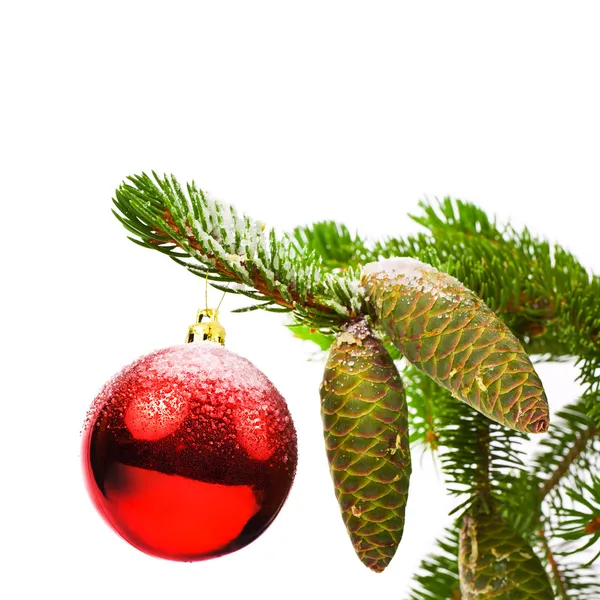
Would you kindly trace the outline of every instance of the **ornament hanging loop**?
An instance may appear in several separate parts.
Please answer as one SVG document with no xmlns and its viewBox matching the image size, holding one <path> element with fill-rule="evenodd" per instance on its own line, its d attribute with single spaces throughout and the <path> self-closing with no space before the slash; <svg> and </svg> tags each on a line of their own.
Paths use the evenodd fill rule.
<svg viewBox="0 0 600 600">
<path fill-rule="evenodd" d="M 218 320 L 218 313 L 222 302 L 225 296 L 224 293 L 216 309 L 208 308 L 208 272 L 207 270 L 205 284 L 205 308 L 197 311 L 195 324 L 189 326 L 186 338 L 186 343 L 190 343 L 204 341 L 210 341 L 225 345 L 225 329 Z"/>
<path fill-rule="evenodd" d="M 197 311 L 196 322 L 189 327 L 186 339 L 186 343 L 205 341 L 210 341 L 225 345 L 225 329 L 218 320 L 218 309 L 213 309 L 205 308 Z"/>
</svg>

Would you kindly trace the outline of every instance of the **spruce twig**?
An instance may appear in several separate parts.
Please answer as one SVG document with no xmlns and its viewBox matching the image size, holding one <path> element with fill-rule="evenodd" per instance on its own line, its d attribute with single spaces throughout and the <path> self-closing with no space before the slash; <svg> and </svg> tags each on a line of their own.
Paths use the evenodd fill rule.
<svg viewBox="0 0 600 600">
<path fill-rule="evenodd" d="M 490 464 L 490 429 L 487 423 L 479 429 L 477 441 L 475 447 L 477 454 L 481 457 L 478 464 L 476 490 L 479 502 L 489 507 L 491 499 Z"/>
<path fill-rule="evenodd" d="M 552 576 L 552 580 L 554 584 L 555 590 L 559 595 L 561 600 L 569 600 L 569 596 L 566 589 L 563 575 L 556 560 L 547 540 L 544 530 L 540 529 L 538 532 L 538 536 L 545 554 L 545 557 L 550 568 Z"/>
<path fill-rule="evenodd" d="M 160 177 L 154 174 L 129 177 L 115 193 L 115 214 L 136 244 L 159 251 L 197 276 L 207 277 L 215 288 L 248 297 L 254 304 L 239 310 L 287 311 L 294 317 L 293 332 L 300 338 L 313 340 L 325 351 L 344 324 L 358 315 L 370 314 L 358 284 L 360 266 L 382 258 L 402 256 L 415 258 L 457 278 L 485 302 L 518 337 L 527 351 L 551 362 L 576 358 L 585 391 L 582 400 L 559 412 L 529 469 L 525 469 L 520 444 L 526 436 L 494 423 L 455 399 L 428 376 L 409 367 L 404 374 L 409 402 L 411 441 L 423 442 L 439 455 L 450 492 L 462 498 L 454 512 L 471 507 L 477 499 L 492 502 L 524 539 L 542 544 L 561 598 L 593 598 L 600 590 L 593 575 L 578 565 L 559 564 L 552 539 L 537 537 L 545 523 L 553 534 L 569 540 L 595 540 L 600 520 L 597 510 L 600 484 L 582 485 L 587 473 L 598 467 L 600 415 L 600 277 L 591 274 L 567 250 L 534 237 L 527 229 L 520 231 L 500 226 L 474 205 L 445 198 L 435 206 L 421 203 L 423 214 L 414 218 L 427 232 L 370 244 L 335 221 L 297 227 L 291 234 L 278 235 L 263 224 L 237 212 L 233 207 L 213 200 L 193 183 L 182 188 L 174 177 Z M 425 561 L 417 578 L 422 587 L 412 598 L 444 600 L 460 597 L 456 565 L 457 529 L 441 544 L 442 554 Z M 399 356 L 384 335 L 382 340 L 394 360 Z M 579 502 L 579 508 L 562 508 L 564 498 Z"/>
<path fill-rule="evenodd" d="M 414 578 L 414 585 L 410 593 L 410 600 L 461 600 L 461 595 L 458 569 L 459 533 L 457 522 L 450 528 L 446 529 L 442 538 L 436 541 L 436 551 L 424 558 Z"/>
<path fill-rule="evenodd" d="M 151 177 L 145 174 L 130 177 L 116 192 L 114 202 L 116 209 L 114 213 L 128 231 L 134 234 L 133 241 L 143 246 L 159 251 L 197 275 L 208 278 L 220 290 L 223 283 L 235 283 L 236 287 L 228 288 L 227 293 L 240 293 L 262 303 L 263 310 L 287 310 L 293 312 L 295 319 L 319 328 L 338 328 L 361 312 L 361 296 L 356 293 L 357 272 L 349 268 L 343 273 L 333 273 L 324 268 L 322 259 L 310 246 L 302 247 L 287 234 L 280 236 L 263 224 L 237 212 L 233 207 L 213 200 L 193 183 L 183 189 L 174 177 L 160 177 L 154 172 Z"/>
<path fill-rule="evenodd" d="M 566 476 L 570 468 L 579 457 L 586 447 L 587 443 L 599 432 L 594 423 L 590 423 L 590 425 L 582 432 L 568 452 L 562 459 L 553 473 L 540 487 L 538 495 L 541 502 L 558 484 L 562 478 Z"/>
</svg>

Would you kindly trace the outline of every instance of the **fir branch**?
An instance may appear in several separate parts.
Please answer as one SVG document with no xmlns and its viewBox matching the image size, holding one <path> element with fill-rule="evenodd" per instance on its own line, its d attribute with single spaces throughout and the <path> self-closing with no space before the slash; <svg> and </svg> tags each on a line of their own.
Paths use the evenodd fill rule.
<svg viewBox="0 0 600 600">
<path fill-rule="evenodd" d="M 409 256 L 428 263 L 456 277 L 483 299 L 488 306 L 497 313 L 520 339 L 529 353 L 545 355 L 553 361 L 576 356 L 581 366 L 580 382 L 587 388 L 584 394 L 588 413 L 600 426 L 600 316 L 597 309 L 597 300 L 600 296 L 600 277 L 591 275 L 572 254 L 560 247 L 534 237 L 526 228 L 519 232 L 508 226 L 501 229 L 478 208 L 470 203 L 446 198 L 435 207 L 422 203 L 424 216 L 413 216 L 414 220 L 429 230 L 429 235 L 420 234 L 404 238 L 390 238 L 376 244 L 375 253 L 383 257 Z"/>
<path fill-rule="evenodd" d="M 425 215 L 412 218 L 430 231 L 430 235 L 421 234 L 402 239 L 392 238 L 377 244 L 377 252 L 384 257 L 405 255 L 427 262 L 456 277 L 477 294 L 505 321 L 522 340 L 530 352 L 554 356 L 585 356 L 590 359 L 600 355 L 600 320 L 596 319 L 595 300 L 600 294 L 600 282 L 597 277 L 591 277 L 585 268 L 570 253 L 558 246 L 536 238 L 526 229 L 518 232 L 508 226 L 501 229 L 491 222 L 482 210 L 471 204 L 445 198 L 437 208 L 421 203 Z"/>
<path fill-rule="evenodd" d="M 452 397 L 450 393 L 411 365 L 403 373 L 407 394 L 411 435 L 411 443 L 419 442 L 438 452 L 441 465 L 446 478 L 449 492 L 462 498 L 462 502 L 456 507 L 454 512 L 467 509 L 474 501 L 479 500 L 487 505 L 496 498 L 500 502 L 508 494 L 515 477 L 524 467 L 520 445 L 526 435 L 493 422 L 465 404 Z"/>
<path fill-rule="evenodd" d="M 565 563 L 564 553 L 556 548 L 557 544 L 548 538 L 543 527 L 537 533 L 537 541 L 541 547 L 543 554 L 542 558 L 548 570 L 557 598 L 564 600 L 596 600 L 600 595 L 600 575 L 597 570 L 592 570 L 588 566 L 577 563 Z"/>
<path fill-rule="evenodd" d="M 356 232 L 353 236 L 346 226 L 332 221 L 321 221 L 308 226 L 299 226 L 293 230 L 292 235 L 300 251 L 311 250 L 321 257 L 324 267 L 331 270 L 336 269 L 345 269 L 349 267 L 356 267 L 376 259 L 372 252 L 359 237 Z"/>
<path fill-rule="evenodd" d="M 514 470 L 507 474 L 500 488 L 495 489 L 495 494 L 498 499 L 501 514 L 510 524 L 512 528 L 524 538 L 532 542 L 537 530 L 540 528 L 543 516 L 541 503 L 538 496 L 539 482 L 528 470 L 523 469 L 519 471 Z"/>
<path fill-rule="evenodd" d="M 414 577 L 415 584 L 410 593 L 410 600 L 460 600 L 461 596 L 458 566 L 459 540 L 459 528 L 456 523 L 452 528 L 447 529 L 443 537 L 436 542 L 438 547 L 437 552 L 429 555 L 422 561 L 418 571 Z"/>
<path fill-rule="evenodd" d="M 546 562 L 549 568 L 551 577 L 551 581 L 558 597 L 562 600 L 570 600 L 565 585 L 564 577 L 561 571 L 547 540 L 544 530 L 540 528 L 538 535 L 545 556 Z"/>
<path fill-rule="evenodd" d="M 600 540 L 600 530 L 592 533 L 594 519 L 600 516 L 600 479 L 592 475 L 590 483 L 585 483 L 587 479 L 600 468 L 600 439 L 596 425 L 586 413 L 584 400 L 580 400 L 558 412 L 548 436 L 540 445 L 544 449 L 534 457 L 531 480 L 537 483 L 536 497 L 539 503 L 543 502 L 547 514 L 546 522 L 554 537 L 569 542 L 566 547 L 555 550 L 554 555 L 565 555 L 577 553 L 587 550 Z M 570 583 L 565 580 L 565 587 L 570 592 L 574 589 L 579 589 L 575 576 L 571 574 Z M 600 552 L 591 560 L 588 565 L 600 554 Z M 573 545 L 581 539 L 581 544 Z"/>
<path fill-rule="evenodd" d="M 579 436 L 571 447 L 566 455 L 562 459 L 551 476 L 544 482 L 539 491 L 539 495 L 540 499 L 544 499 L 546 495 L 553 490 L 567 473 L 573 464 L 580 456 L 585 449 L 589 441 L 596 435 L 598 431 L 595 424 L 590 424 Z"/>
<path fill-rule="evenodd" d="M 576 356 L 585 392 L 581 401 L 559 412 L 529 471 L 524 470 L 520 445 L 525 436 L 493 423 L 451 396 L 428 377 L 412 368 L 404 371 L 410 412 L 411 440 L 438 452 L 450 492 L 466 499 L 454 510 L 467 509 L 475 500 L 496 504 L 515 529 L 532 542 L 543 525 L 572 544 L 583 541 L 584 548 L 600 540 L 600 482 L 597 477 L 586 483 L 589 473 L 600 468 L 600 315 L 598 305 L 600 278 L 592 275 L 565 249 L 508 226 L 500 227 L 480 209 L 468 203 L 446 198 L 435 207 L 422 203 L 423 215 L 412 217 L 428 231 L 404 238 L 389 238 L 371 246 L 344 226 L 331 221 L 296 228 L 292 234 L 277 235 L 274 230 L 209 197 L 192 182 L 183 189 L 174 178 L 142 175 L 130 177 L 115 193 L 115 214 L 136 244 L 161 252 L 196 275 L 208 278 L 216 288 L 243 295 L 256 303 L 239 310 L 288 311 L 296 322 L 290 327 L 299 338 L 312 340 L 324 351 L 345 321 L 368 312 L 357 284 L 360 265 L 382 258 L 409 255 L 456 277 L 484 300 L 521 340 L 528 351 L 554 361 Z M 415 581 L 422 587 L 411 596 L 414 600 L 444 600 L 460 598 L 457 567 L 458 533 L 454 528 L 440 544 L 441 554 L 425 560 Z M 600 585 L 590 572 L 578 565 L 562 565 L 552 539 L 544 538 L 541 542 L 560 597 L 586 599 L 600 596 Z M 579 552 L 582 548 L 570 546 L 565 552 Z M 390 353 L 398 351 L 386 342 Z M 542 506 L 547 514 L 542 524 Z"/>
<path fill-rule="evenodd" d="M 562 494 L 560 488 L 564 488 L 580 470 L 588 471 L 590 466 L 590 460 L 597 460 L 600 449 L 600 440 L 598 440 L 598 428 L 588 415 L 583 400 L 578 400 L 557 413 L 552 426 L 546 438 L 540 442 L 540 450 L 533 460 L 535 476 L 540 480 L 538 495 L 540 503 L 549 495 L 556 496 L 550 500 L 560 503 Z"/>
<path fill-rule="evenodd" d="M 476 444 L 476 450 L 480 458 L 477 471 L 476 492 L 480 503 L 490 504 L 491 494 L 490 469 L 490 445 L 491 439 L 489 423 L 482 424 L 479 429 Z"/>
<path fill-rule="evenodd" d="M 572 506 L 561 505 L 557 511 L 558 525 L 555 529 L 555 535 L 569 542 L 576 542 L 582 540 L 582 544 L 566 550 L 563 554 L 572 554 L 584 551 L 600 542 L 600 477 L 592 475 L 590 484 L 581 480 L 576 488 L 566 490 Z M 600 555 L 600 547 L 594 557 L 588 562 L 586 566 L 594 562 Z"/>
<path fill-rule="evenodd" d="M 591 352 L 592 356 L 587 358 L 581 358 L 578 364 L 581 365 L 578 379 L 586 388 L 583 397 L 586 403 L 587 412 L 600 429 L 600 355 L 594 354 L 592 348 Z M 592 308 L 588 306 L 584 309 L 589 311 Z"/>
<path fill-rule="evenodd" d="M 185 191 L 173 176 L 158 177 L 154 172 L 152 177 L 145 174 L 131 177 L 117 189 L 114 200 L 116 217 L 135 236 L 130 239 L 143 246 L 160 251 L 195 274 L 218 282 L 239 284 L 237 288 L 229 289 L 228 293 L 243 293 L 263 303 L 263 308 L 273 311 L 273 303 L 293 312 L 296 320 L 318 327 L 337 327 L 363 311 L 362 298 L 355 292 L 359 272 L 350 268 L 341 273 L 322 272 L 323 260 L 309 247 L 300 248 L 289 235 L 277 236 L 274 231 L 244 215 L 240 216 L 232 206 L 212 200 L 193 183 L 187 185 Z"/>
<path fill-rule="evenodd" d="M 402 373 L 408 404 L 410 431 L 410 444 L 422 444 L 424 448 L 433 451 L 438 450 L 439 436 L 439 414 L 441 405 L 447 401 L 448 392 L 442 388 L 429 377 L 411 364 L 407 364 Z"/>
<path fill-rule="evenodd" d="M 444 407 L 440 417 L 439 432 L 440 458 L 442 467 L 448 478 L 448 490 L 455 495 L 468 494 L 468 500 L 454 510 L 467 509 L 476 500 L 487 506 L 495 499 L 499 498 L 516 473 L 524 467 L 520 442 L 527 436 L 493 422 L 467 406 L 453 399 Z"/>
<path fill-rule="evenodd" d="M 568 564 L 561 564 L 560 569 L 565 587 L 567 591 L 569 600 L 598 600 L 600 597 L 600 578 L 597 570 L 592 570 L 577 563 L 572 563 Z"/>
</svg>

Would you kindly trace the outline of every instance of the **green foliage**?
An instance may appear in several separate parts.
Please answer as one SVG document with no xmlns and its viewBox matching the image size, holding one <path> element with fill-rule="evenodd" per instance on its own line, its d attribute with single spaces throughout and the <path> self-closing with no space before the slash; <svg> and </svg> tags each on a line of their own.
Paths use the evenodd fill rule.
<svg viewBox="0 0 600 600">
<path fill-rule="evenodd" d="M 309 226 L 300 226 L 295 228 L 292 235 L 296 242 L 298 249 L 302 251 L 311 250 L 322 259 L 323 266 L 328 269 L 346 269 L 350 267 L 357 267 L 374 259 L 371 252 L 357 234 L 352 235 L 345 225 L 331 221 L 315 222 Z"/>
<path fill-rule="evenodd" d="M 463 403 L 457 401 L 450 393 L 413 366 L 406 368 L 403 374 L 409 407 L 409 418 L 411 434 L 411 443 L 419 442 L 438 452 L 442 468 L 448 483 L 448 491 L 462 500 L 454 510 L 466 510 L 476 499 L 487 503 L 495 498 L 501 500 L 524 466 L 520 444 L 526 435 L 493 422 Z"/>
<path fill-rule="evenodd" d="M 430 554 L 422 561 L 419 571 L 415 574 L 413 588 L 410 593 L 410 600 L 461 600 L 458 566 L 459 542 L 459 527 L 456 523 L 452 528 L 447 529 L 443 537 L 437 541 L 437 552 Z"/>
<path fill-rule="evenodd" d="M 292 323 L 286 325 L 294 335 L 296 337 L 303 340 L 312 342 L 318 346 L 320 350 L 324 352 L 328 350 L 335 338 L 330 329 L 318 329 L 310 327 L 301 323 Z M 392 360 L 398 360 L 402 358 L 400 353 L 394 345 L 388 342 L 384 342 L 385 347 Z"/>
<path fill-rule="evenodd" d="M 207 277 L 212 285 L 227 292 L 245 295 L 253 303 L 245 309 L 290 312 L 290 330 L 300 339 L 313 341 L 320 351 L 326 351 L 337 333 L 352 317 L 370 314 L 359 285 L 360 265 L 383 258 L 408 255 L 453 276 L 480 297 L 517 336 L 528 353 L 550 362 L 576 358 L 584 391 L 583 398 L 556 414 L 533 459 L 526 461 L 521 446 L 526 436 L 494 423 L 452 397 L 425 374 L 409 366 L 403 376 L 409 402 L 410 441 L 438 455 L 450 492 L 458 497 L 455 511 L 465 511 L 477 501 L 496 504 L 504 518 L 530 544 L 539 543 L 540 531 L 550 536 L 540 555 L 552 575 L 558 598 L 600 598 L 600 577 L 595 564 L 584 568 L 591 555 L 580 552 L 588 544 L 595 554 L 599 533 L 594 529 L 600 506 L 600 443 L 598 433 L 600 421 L 600 277 L 591 274 L 569 251 L 532 235 L 530 231 L 501 226 L 473 204 L 447 198 L 434 205 L 420 203 L 421 213 L 412 218 L 425 232 L 370 243 L 333 220 L 295 228 L 291 234 L 281 234 L 213 199 L 193 183 L 182 188 L 174 177 L 131 176 L 115 193 L 115 214 L 137 244 L 160 252 L 198 276 Z M 439 543 L 439 553 L 422 561 L 411 600 L 452 600 L 460 598 L 457 567 L 458 535 L 454 526 Z M 394 361 L 402 357 L 382 331 L 376 331 Z"/>
<path fill-rule="evenodd" d="M 501 229 L 480 209 L 471 204 L 446 198 L 436 207 L 421 203 L 425 215 L 413 219 L 429 230 L 429 235 L 421 234 L 404 238 L 391 238 L 376 244 L 375 253 L 383 257 L 410 256 L 431 264 L 457 278 L 484 300 L 487 305 L 498 314 L 521 340 L 529 353 L 544 355 L 553 360 L 576 356 L 581 368 L 580 380 L 587 389 L 585 395 L 588 412 L 598 423 L 600 418 L 600 312 L 597 307 L 600 294 L 600 278 L 589 273 L 572 254 L 559 246 L 537 238 L 526 229 L 518 232 L 508 225 Z"/>
<path fill-rule="evenodd" d="M 536 452 L 524 470 L 509 472 L 498 490 L 504 516 L 518 533 L 532 540 L 541 526 L 550 527 L 559 521 L 558 512 L 563 505 L 568 490 L 584 480 L 588 473 L 597 471 L 600 458 L 600 442 L 595 425 L 585 411 L 585 402 L 579 400 L 560 411 L 553 417 L 552 425 L 548 433 L 538 444 Z"/>
<path fill-rule="evenodd" d="M 154 172 L 152 177 L 145 174 L 131 177 L 117 189 L 114 201 L 116 208 L 115 214 L 128 231 L 133 234 L 132 241 L 165 254 L 195 274 L 209 279 L 216 288 L 231 293 L 239 293 L 261 303 L 260 308 L 273 311 L 292 310 L 297 321 L 318 327 L 339 326 L 362 310 L 361 299 L 356 293 L 355 284 L 358 274 L 350 268 L 344 274 L 333 274 L 322 269 L 323 260 L 309 246 L 301 249 L 288 234 L 280 236 L 263 224 L 237 212 L 233 207 L 213 200 L 192 182 L 184 190 L 173 176 L 158 177 Z M 223 283 L 234 283 L 234 287 L 225 287 Z"/>
<path fill-rule="evenodd" d="M 549 421 L 549 408 L 542 384 L 523 346 L 508 327 L 471 291 L 456 279 L 418 261 L 386 262 L 378 269 L 365 269 L 360 283 L 374 320 L 409 361 L 439 384 L 450 391 L 455 398 L 464 402 L 492 420 L 519 431 L 540 433 L 547 429 Z M 394 273 L 399 263 L 408 273 Z"/>
<path fill-rule="evenodd" d="M 287 325 L 287 326 L 297 338 L 313 342 L 323 351 L 327 351 L 336 338 L 333 335 L 327 334 L 303 324 L 299 323 L 293 323 Z"/>
<path fill-rule="evenodd" d="M 566 590 L 566 595 L 556 596 L 570 600 L 597 600 L 600 596 L 600 580 L 597 569 L 591 569 L 580 564 L 576 563 L 561 564 L 560 573 L 563 588 Z"/>
<path fill-rule="evenodd" d="M 439 418 L 440 412 L 448 401 L 453 402 L 448 391 L 440 387 L 429 377 L 415 367 L 409 364 L 402 373 L 408 404 L 410 429 L 411 433 L 410 438 L 411 445 L 420 444 L 427 450 L 437 451 L 439 445 L 439 431 L 440 425 Z"/>
<path fill-rule="evenodd" d="M 600 496 L 600 477 L 592 475 L 590 482 L 578 481 L 577 487 L 565 490 L 570 502 L 568 506 L 564 503 L 558 508 L 557 513 L 559 523 L 555 530 L 555 535 L 560 538 L 573 543 L 574 547 L 562 553 L 567 554 L 572 554 L 581 552 L 595 546 L 597 551 L 589 561 L 588 565 L 595 561 L 600 555 Z"/>
<path fill-rule="evenodd" d="M 587 413 L 584 401 L 580 400 L 557 412 L 548 436 L 540 442 L 538 451 L 533 460 L 533 471 L 539 483 L 539 496 L 555 509 L 563 504 L 566 490 L 571 490 L 584 479 L 587 473 L 596 472 L 600 469 L 600 440 L 597 427 Z"/>
<path fill-rule="evenodd" d="M 534 540 L 543 524 L 543 509 L 539 494 L 539 488 L 537 476 L 531 465 L 526 463 L 524 468 L 519 471 L 514 471 L 507 473 L 501 488 L 497 490 L 498 505 L 503 516 L 515 531 L 530 542 Z"/>
</svg>

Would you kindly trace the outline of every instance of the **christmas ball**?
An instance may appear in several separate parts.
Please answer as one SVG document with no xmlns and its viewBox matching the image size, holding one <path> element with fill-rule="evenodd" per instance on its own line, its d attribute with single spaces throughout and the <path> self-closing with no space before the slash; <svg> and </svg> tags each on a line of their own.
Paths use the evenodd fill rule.
<svg viewBox="0 0 600 600">
<path fill-rule="evenodd" d="M 99 512 L 116 532 L 141 551 L 161 558 L 182 561 L 196 561 L 231 553 L 249 544 L 264 532 L 280 510 L 291 488 L 297 463 L 297 442 L 296 433 L 286 402 L 266 376 L 247 360 L 212 342 L 195 342 L 159 350 L 144 356 L 125 368 L 104 386 L 92 405 L 83 432 L 83 458 L 85 479 L 91 497 Z"/>
</svg>

